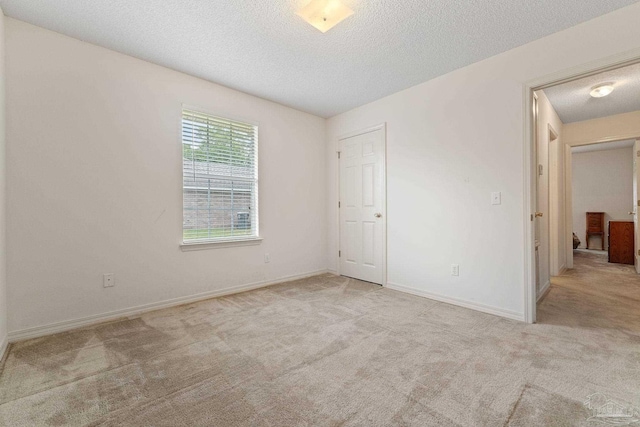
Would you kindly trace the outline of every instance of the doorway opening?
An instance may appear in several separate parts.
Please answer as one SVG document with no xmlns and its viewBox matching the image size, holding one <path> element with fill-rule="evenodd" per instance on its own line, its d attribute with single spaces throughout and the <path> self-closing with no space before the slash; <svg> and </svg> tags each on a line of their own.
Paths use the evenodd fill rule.
<svg viewBox="0 0 640 427">
<path fill-rule="evenodd" d="M 636 309 L 627 303 L 640 295 L 640 229 L 638 225 L 638 164 L 640 152 L 640 61 L 629 61 L 595 72 L 591 72 L 555 83 L 533 87 L 531 108 L 533 179 L 531 227 L 533 236 L 532 284 L 528 288 L 527 320 L 543 322 L 548 310 L 563 310 L 568 322 L 596 321 L 636 317 Z"/>
</svg>

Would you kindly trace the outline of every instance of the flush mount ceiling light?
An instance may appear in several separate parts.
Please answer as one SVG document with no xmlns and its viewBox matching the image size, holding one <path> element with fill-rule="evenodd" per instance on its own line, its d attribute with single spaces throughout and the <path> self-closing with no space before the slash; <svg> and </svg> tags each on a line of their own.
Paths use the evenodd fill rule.
<svg viewBox="0 0 640 427">
<path fill-rule="evenodd" d="M 309 4 L 296 13 L 315 28 L 324 33 L 354 13 L 349 7 L 344 5 L 338 0 L 312 0 Z"/>
<path fill-rule="evenodd" d="M 610 94 L 614 89 L 613 83 L 605 83 L 593 87 L 590 93 L 591 97 L 598 98 L 604 97 Z"/>
</svg>

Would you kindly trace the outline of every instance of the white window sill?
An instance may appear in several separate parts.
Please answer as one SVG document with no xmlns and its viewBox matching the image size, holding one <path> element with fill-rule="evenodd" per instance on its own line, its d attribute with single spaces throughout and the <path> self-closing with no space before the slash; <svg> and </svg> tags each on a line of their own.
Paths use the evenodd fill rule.
<svg viewBox="0 0 640 427">
<path fill-rule="evenodd" d="M 229 247 L 244 246 L 257 245 L 261 244 L 263 238 L 259 237 L 251 237 L 253 238 L 223 240 L 194 242 L 184 242 L 180 245 L 180 249 L 184 252 L 189 251 L 194 251 Z"/>
</svg>

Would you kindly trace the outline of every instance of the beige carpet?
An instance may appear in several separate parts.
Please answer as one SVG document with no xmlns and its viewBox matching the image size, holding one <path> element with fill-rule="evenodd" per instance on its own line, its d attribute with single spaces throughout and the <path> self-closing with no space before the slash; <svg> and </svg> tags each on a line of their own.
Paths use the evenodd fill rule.
<svg viewBox="0 0 640 427">
<path fill-rule="evenodd" d="M 589 425 L 584 400 L 597 391 L 625 404 L 640 402 L 640 281 L 629 267 L 609 265 L 597 256 L 580 253 L 576 257 L 576 269 L 557 280 L 539 308 L 540 324 L 528 325 L 330 275 L 324 275 L 241 294 L 149 313 L 143 316 L 13 344 L 0 379 L 0 424 L 8 426 L 377 426 L 403 425 L 426 426 L 559 426 Z"/>
</svg>

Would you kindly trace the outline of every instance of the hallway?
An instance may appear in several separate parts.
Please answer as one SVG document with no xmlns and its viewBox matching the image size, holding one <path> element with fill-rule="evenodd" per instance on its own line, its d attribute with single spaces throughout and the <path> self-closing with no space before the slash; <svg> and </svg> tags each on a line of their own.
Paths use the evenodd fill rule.
<svg viewBox="0 0 640 427">
<path fill-rule="evenodd" d="M 613 329 L 623 333 L 640 336 L 640 276 L 635 273 L 633 265 L 608 264 L 606 252 L 581 250 L 575 250 L 574 255 L 574 268 L 566 271 L 563 275 L 552 278 L 550 293 L 538 304 L 538 323 L 568 326 L 579 326 L 583 328 L 596 328 Z"/>
</svg>

